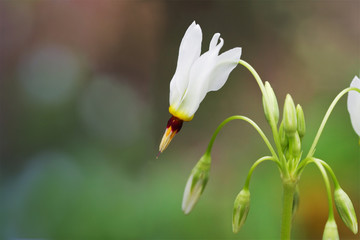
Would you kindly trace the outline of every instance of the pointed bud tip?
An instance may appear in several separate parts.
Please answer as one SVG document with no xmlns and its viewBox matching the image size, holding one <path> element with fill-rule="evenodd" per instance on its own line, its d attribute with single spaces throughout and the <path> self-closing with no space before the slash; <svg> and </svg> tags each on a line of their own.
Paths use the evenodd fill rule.
<svg viewBox="0 0 360 240">
<path fill-rule="evenodd" d="M 334 199 L 336 208 L 341 218 L 347 227 L 355 234 L 358 232 L 358 225 L 355 211 L 352 203 L 351 200 L 347 194 L 343 191 L 344 190 L 340 188 L 334 191 Z"/>
<path fill-rule="evenodd" d="M 190 176 L 187 181 L 183 195 L 182 208 L 183 211 L 186 215 L 190 213 L 198 201 L 203 192 L 208 180 L 210 167 L 211 163 L 211 158 L 209 154 L 204 154 L 192 170 Z"/>
<path fill-rule="evenodd" d="M 188 215 L 192 210 L 198 201 L 201 195 L 206 184 L 207 183 L 202 180 L 204 179 L 194 179 L 194 175 L 192 174 L 191 174 L 186 184 L 183 197 L 182 205 L 182 209 L 185 215 Z"/>
<path fill-rule="evenodd" d="M 185 215 L 189 215 L 189 214 L 191 211 L 191 209 L 186 208 L 182 208 L 182 210 Z"/>
<path fill-rule="evenodd" d="M 266 81 L 265 84 L 265 90 L 266 96 L 263 96 L 263 105 L 265 116 L 267 120 L 269 123 L 273 120 L 270 119 L 273 119 L 277 125 L 279 118 L 279 109 L 277 99 L 275 94 L 269 82 Z"/>
<path fill-rule="evenodd" d="M 305 119 L 303 110 L 301 106 L 302 105 L 297 104 L 296 108 L 297 120 L 297 130 L 299 134 L 300 138 L 303 138 L 305 134 L 306 130 Z"/>
<path fill-rule="evenodd" d="M 293 99 L 292 98 L 290 94 L 287 94 L 286 97 L 284 105 L 283 115 L 284 129 L 286 133 L 287 136 L 290 137 L 294 136 L 294 135 L 297 130 L 297 117 L 296 110 Z"/>
<path fill-rule="evenodd" d="M 232 220 L 232 228 L 234 233 L 238 232 L 245 222 L 249 211 L 250 203 L 250 192 L 246 189 L 242 189 L 235 199 L 234 204 Z"/>
</svg>

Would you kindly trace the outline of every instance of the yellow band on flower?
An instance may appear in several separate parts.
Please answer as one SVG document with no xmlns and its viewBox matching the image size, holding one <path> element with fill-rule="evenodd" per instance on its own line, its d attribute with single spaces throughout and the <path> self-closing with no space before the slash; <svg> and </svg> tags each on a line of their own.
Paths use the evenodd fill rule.
<svg viewBox="0 0 360 240">
<path fill-rule="evenodd" d="M 176 117 L 180 119 L 180 120 L 187 121 L 191 121 L 193 119 L 194 115 L 190 116 L 187 116 L 189 115 L 185 113 L 177 110 L 171 106 L 169 108 L 170 115 L 171 114 Z"/>
</svg>

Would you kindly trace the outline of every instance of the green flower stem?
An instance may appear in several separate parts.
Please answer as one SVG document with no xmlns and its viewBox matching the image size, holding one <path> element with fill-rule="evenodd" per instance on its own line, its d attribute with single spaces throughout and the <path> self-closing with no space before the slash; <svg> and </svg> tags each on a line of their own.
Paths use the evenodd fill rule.
<svg viewBox="0 0 360 240">
<path fill-rule="evenodd" d="M 245 67 L 251 72 L 258 84 L 263 95 L 266 96 L 267 96 L 266 94 L 265 87 L 260 77 L 253 67 L 249 64 L 243 60 L 240 59 L 239 64 L 243 65 Z"/>
<path fill-rule="evenodd" d="M 340 188 L 340 185 L 331 167 L 324 161 L 320 159 L 315 158 L 315 160 L 321 163 L 326 169 L 330 175 L 332 179 L 334 184 L 334 188 L 336 189 Z"/>
<path fill-rule="evenodd" d="M 315 151 L 315 148 L 318 142 L 322 132 L 331 113 L 335 106 L 342 96 L 346 94 L 348 92 L 353 90 L 359 92 L 360 94 L 360 89 L 352 87 L 349 87 L 340 92 L 335 98 L 329 107 L 325 115 L 317 133 L 315 137 L 312 145 L 308 153 L 306 158 L 311 158 L 313 155 Z"/>
<path fill-rule="evenodd" d="M 329 214 L 328 220 L 333 220 L 334 218 L 333 207 L 333 203 L 332 199 L 330 183 L 326 172 L 323 165 L 322 164 L 318 159 L 312 158 L 312 162 L 314 162 L 317 166 L 322 174 L 326 189 L 327 193 L 328 202 Z"/>
<path fill-rule="evenodd" d="M 292 212 L 293 204 L 294 194 L 296 190 L 296 181 L 293 180 L 289 178 L 285 179 L 287 180 L 283 180 L 283 210 L 282 215 L 281 236 L 281 240 L 290 240 L 291 232 L 292 216 Z"/>
<path fill-rule="evenodd" d="M 255 162 L 250 169 L 243 189 L 248 190 L 250 182 L 251 177 L 253 172 L 258 165 L 263 162 L 269 160 L 276 162 L 278 164 L 280 163 L 274 159 L 274 158 L 270 156 L 266 156 L 261 158 L 256 161 Z"/>
<path fill-rule="evenodd" d="M 300 177 L 301 175 L 301 174 L 305 168 L 312 160 L 311 158 L 306 158 L 302 160 L 301 160 L 298 165 L 296 170 L 295 175 Z"/>
<path fill-rule="evenodd" d="M 278 159 L 277 155 L 268 139 L 267 138 L 266 136 L 257 124 L 253 121 L 245 116 L 235 115 L 236 116 L 232 116 L 224 120 L 217 128 L 213 134 L 213 135 L 208 145 L 208 147 L 206 151 L 206 154 L 210 154 L 213 144 L 220 130 L 229 122 L 233 120 L 243 120 L 247 122 L 253 126 L 258 132 L 263 139 L 265 143 L 268 147 L 273 156 L 274 159 Z"/>
<path fill-rule="evenodd" d="M 271 118 L 270 122 L 270 126 L 272 130 L 273 136 L 279 155 L 280 160 L 282 167 L 284 176 L 288 177 L 289 175 L 288 171 L 286 167 L 286 160 L 283 153 L 280 141 L 279 135 L 276 124 L 273 118 Z M 265 90 L 265 87 L 260 77 L 256 71 L 251 65 L 246 62 L 240 59 L 239 64 L 240 64 L 247 68 L 251 73 L 257 82 L 263 95 L 266 99 L 266 103 L 268 103 L 268 97 Z"/>
</svg>

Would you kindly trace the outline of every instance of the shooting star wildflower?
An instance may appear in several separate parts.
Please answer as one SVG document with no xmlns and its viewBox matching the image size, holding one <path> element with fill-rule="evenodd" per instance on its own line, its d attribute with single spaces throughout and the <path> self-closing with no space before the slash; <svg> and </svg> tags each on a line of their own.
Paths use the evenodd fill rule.
<svg viewBox="0 0 360 240">
<path fill-rule="evenodd" d="M 170 104 L 169 111 L 172 116 L 168 122 L 167 126 L 159 147 L 159 153 L 163 152 L 167 147 L 173 138 L 180 130 L 184 121 L 191 121 L 200 104 L 208 92 L 219 90 L 226 82 L 229 75 L 239 62 L 241 54 L 241 48 L 237 47 L 227 51 L 219 55 L 219 52 L 222 47 L 224 42 L 219 33 L 215 33 L 212 38 L 209 46 L 209 50 L 201 55 L 202 30 L 198 24 L 194 21 L 187 29 L 180 45 L 176 71 L 170 83 L 170 95 L 169 100 Z"/>
</svg>

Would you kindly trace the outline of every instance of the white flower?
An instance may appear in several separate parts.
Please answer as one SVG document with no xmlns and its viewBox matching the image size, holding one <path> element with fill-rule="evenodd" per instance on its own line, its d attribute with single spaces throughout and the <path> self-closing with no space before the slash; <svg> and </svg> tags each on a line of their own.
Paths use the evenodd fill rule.
<svg viewBox="0 0 360 240">
<path fill-rule="evenodd" d="M 169 110 L 172 115 L 184 121 L 190 121 L 193 117 L 201 102 L 209 91 L 218 91 L 225 83 L 230 73 L 236 66 L 240 60 L 241 52 L 241 47 L 234 48 L 219 55 L 219 52 L 222 47 L 224 42 L 219 33 L 214 34 L 210 43 L 209 50 L 200 56 L 201 51 L 202 33 L 200 26 L 194 22 L 187 29 L 180 45 L 177 66 L 175 73 L 170 83 L 170 105 Z"/>
<path fill-rule="evenodd" d="M 360 137 L 360 93 L 356 91 L 350 91 L 348 94 L 348 100 L 347 104 L 353 128 L 359 137 Z M 355 76 L 351 83 L 350 87 L 352 87 L 360 89 L 360 79 L 356 76 Z"/>
<path fill-rule="evenodd" d="M 200 26 L 194 22 L 188 27 L 182 40 L 180 45 L 176 71 L 170 83 L 170 95 L 169 100 L 170 104 L 169 111 L 173 116 L 169 121 L 159 147 L 159 153 L 165 150 L 175 135 L 180 130 L 183 121 L 191 121 L 201 102 L 209 91 L 218 91 L 225 83 L 229 75 L 239 62 L 241 54 L 241 47 L 234 48 L 219 55 L 219 52 L 222 47 L 224 42 L 219 33 L 214 34 L 210 43 L 209 50 L 201 55 L 202 32 Z"/>
</svg>

